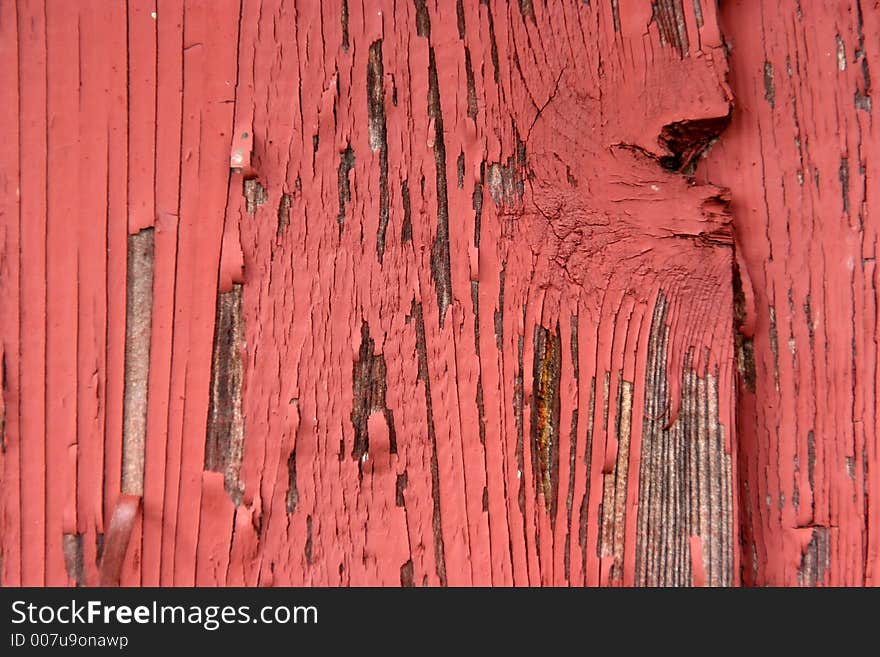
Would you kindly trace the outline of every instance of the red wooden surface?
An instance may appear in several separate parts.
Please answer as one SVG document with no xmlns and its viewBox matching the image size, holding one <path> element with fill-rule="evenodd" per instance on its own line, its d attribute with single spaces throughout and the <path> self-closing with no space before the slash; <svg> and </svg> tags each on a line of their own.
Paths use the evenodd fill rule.
<svg viewBox="0 0 880 657">
<path fill-rule="evenodd" d="M 880 500 L 880 459 L 878 452 L 877 200 L 873 181 L 880 136 L 873 127 L 871 74 L 880 69 L 877 45 L 880 23 L 877 3 L 854 0 L 850 2 L 724 2 L 720 22 L 730 46 L 731 84 L 737 101 L 733 121 L 709 155 L 702 173 L 713 182 L 730 187 L 738 243 L 755 291 L 756 313 L 752 362 L 738 388 L 738 434 L 743 532 L 743 580 L 751 584 L 800 585 L 878 585 Z"/>
<path fill-rule="evenodd" d="M 123 585 L 406 585 L 875 584 L 877 561 L 875 238 L 870 217 L 870 64 L 878 31 L 876 10 L 856 0 L 822 8 L 795 3 L 725 2 L 719 18 L 713 0 L 570 2 L 317 2 L 302 0 L 1 1 L 0 6 L 0 103 L 5 146 L 0 152 L 0 233 L 3 359 L 0 578 L 3 585 L 87 584 L 119 580 Z M 726 124 L 733 98 L 732 125 L 689 177 L 705 143 Z M 121 564 L 113 556 L 129 529 L 132 534 Z"/>
</svg>

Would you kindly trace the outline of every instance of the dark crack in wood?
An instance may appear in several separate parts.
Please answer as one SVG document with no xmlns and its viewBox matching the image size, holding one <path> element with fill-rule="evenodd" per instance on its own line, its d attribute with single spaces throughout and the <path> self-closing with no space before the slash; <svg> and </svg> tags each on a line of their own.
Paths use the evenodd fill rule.
<svg viewBox="0 0 880 657">
<path fill-rule="evenodd" d="M 393 413 L 386 405 L 386 366 L 383 354 L 374 354 L 375 342 L 370 336 L 370 330 L 367 322 L 362 322 L 361 331 L 361 341 L 357 360 L 353 366 L 353 406 L 350 417 L 354 430 L 354 443 L 351 454 L 351 458 L 361 463 L 369 448 L 369 438 L 368 423 L 370 415 L 375 412 L 382 412 L 389 432 L 391 453 L 397 453 L 396 437 Z"/>
<path fill-rule="evenodd" d="M 534 353 L 531 422 L 532 461 L 535 468 L 536 488 L 543 498 L 544 506 L 551 518 L 551 522 L 555 525 L 558 485 L 557 475 L 559 467 L 559 438 L 561 354 L 561 341 L 559 325 L 554 332 L 542 326 L 536 326 L 534 336 Z"/>
<path fill-rule="evenodd" d="M 245 436 L 242 406 L 244 327 L 242 311 L 242 285 L 235 283 L 230 291 L 218 294 L 216 311 L 210 391 L 205 452 L 205 469 L 223 474 L 225 489 L 236 505 L 241 503 L 243 492 L 240 476 Z"/>
<path fill-rule="evenodd" d="M 416 339 L 416 350 L 418 365 L 418 380 L 423 382 L 425 394 L 428 438 L 431 445 L 431 489 L 433 508 L 432 518 L 436 572 L 442 586 L 447 586 L 444 539 L 442 533 L 442 523 L 440 503 L 440 485 L 436 431 L 434 420 L 429 371 L 428 366 L 425 328 L 422 305 L 414 300 L 411 315 L 415 319 Z"/>
<path fill-rule="evenodd" d="M 379 218 L 377 234 L 377 258 L 382 264 L 385 248 L 386 234 L 389 217 L 388 162 L 388 147 L 387 143 L 383 57 L 382 52 L 382 39 L 372 42 L 369 50 L 367 72 L 368 123 L 370 147 L 372 151 L 378 152 L 380 173 L 379 178 Z"/>
</svg>

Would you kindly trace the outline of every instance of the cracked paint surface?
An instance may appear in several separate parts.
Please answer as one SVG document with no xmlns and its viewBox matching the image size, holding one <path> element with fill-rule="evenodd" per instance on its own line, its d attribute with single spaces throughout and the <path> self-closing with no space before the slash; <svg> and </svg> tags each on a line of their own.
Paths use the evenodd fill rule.
<svg viewBox="0 0 880 657">
<path fill-rule="evenodd" d="M 2 584 L 98 584 L 105 534 L 131 535 L 118 569 L 122 585 L 551 585 L 736 584 L 740 576 L 735 495 L 733 230 L 725 190 L 687 178 L 703 148 L 729 120 L 731 96 L 714 2 L 596 3 L 406 2 L 351 3 L 262 0 L 102 3 L 20 2 L 2 16 L 0 47 L 14 65 L 0 73 L 6 123 L 19 135 L 2 161 L 3 201 L 3 293 L 15 301 L 3 320 L 4 396 Z M 152 300 L 141 516 L 128 497 L 119 505 L 127 443 L 124 439 L 127 241 L 147 228 L 152 238 Z M 817 537 L 810 562 L 821 562 L 829 540 Z M 112 518 L 132 518 L 116 531 Z"/>
<path fill-rule="evenodd" d="M 744 304 L 750 319 L 739 349 L 737 424 L 744 583 L 758 585 L 876 586 L 880 581 L 880 457 L 878 453 L 878 288 L 876 199 L 871 186 L 879 141 L 872 120 L 872 72 L 878 69 L 880 17 L 873 3 L 856 0 L 832 3 L 798 3 L 723 2 L 720 20 L 730 48 L 731 84 L 738 102 L 730 126 L 701 165 L 698 176 L 735 189 L 733 204 L 739 267 L 750 279 L 754 298 Z"/>
</svg>

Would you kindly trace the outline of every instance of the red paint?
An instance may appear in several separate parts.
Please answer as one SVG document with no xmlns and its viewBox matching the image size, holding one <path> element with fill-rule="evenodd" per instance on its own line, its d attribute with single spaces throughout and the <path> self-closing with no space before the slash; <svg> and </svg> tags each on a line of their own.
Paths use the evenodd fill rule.
<svg viewBox="0 0 880 657">
<path fill-rule="evenodd" d="M 878 456 L 876 208 L 873 185 L 880 136 L 873 126 L 869 75 L 880 68 L 877 44 L 880 16 L 872 5 L 861 2 L 789 3 L 724 2 L 721 20 L 730 47 L 731 85 L 737 100 L 732 122 L 701 169 L 706 178 L 731 188 L 739 250 L 754 291 L 755 391 L 740 383 L 737 414 L 744 549 L 744 582 L 761 585 L 877 585 L 880 565 L 880 474 Z"/>
<path fill-rule="evenodd" d="M 693 572 L 693 585 L 696 587 L 702 587 L 706 585 L 706 575 L 703 563 L 702 542 L 699 536 L 693 535 L 689 537 L 689 542 L 691 554 L 691 565 Z"/>
<path fill-rule="evenodd" d="M 669 425 L 678 417 L 680 378 L 690 349 L 695 371 L 718 378 L 720 420 L 730 441 L 730 226 L 713 186 L 694 187 L 655 162 L 666 153 L 657 138 L 668 123 L 725 116 L 729 100 L 713 10 L 703 7 L 701 28 L 690 6 L 683 25 L 692 53 L 683 59 L 642 7 L 535 7 L 533 17 L 503 3 L 462 2 L 463 34 L 453 4 L 370 7 L 348 6 L 345 27 L 340 5 L 226 0 L 217 2 L 134 2 L 127 11 L 50 2 L 47 15 L 25 0 L 2 30 L 18 48 L 18 74 L 4 73 L 3 86 L 20 97 L 20 153 L 3 164 L 21 191 L 7 211 L 20 213 L 20 224 L 7 222 L 8 251 L 22 256 L 3 279 L 22 316 L 3 323 L 9 380 L 5 486 L 3 583 L 68 583 L 60 542 L 64 533 L 82 535 L 86 584 L 117 579 L 124 584 L 401 584 L 627 584 L 634 583 L 644 382 L 653 307 L 661 291 L 669 304 Z M 125 524 L 111 507 L 120 489 L 126 237 L 148 226 L 155 227 L 154 300 L 142 523 Z M 222 475 L 202 472 L 216 294 L 244 282 L 246 439 L 241 473 L 245 500 L 237 509 L 223 489 Z M 535 326 L 558 327 L 561 349 L 555 441 L 560 466 L 553 480 L 555 519 L 535 477 L 530 448 Z M 394 436 L 381 413 L 369 416 L 367 459 L 351 460 L 353 381 L 362 321 L 385 364 L 385 405 L 393 414 Z M 383 127 L 367 120 L 369 46 L 381 38 Z M 249 216 L 241 194 L 242 176 L 258 178 L 269 200 Z M 633 387 L 628 436 L 617 431 L 623 382 Z M 349 147 L 354 157 L 339 221 L 339 161 Z M 384 259 L 375 258 L 382 208 L 387 207 Z M 278 228 L 280 194 L 290 195 L 289 224 Z M 482 203 L 479 244 L 475 236 L 474 188 Z M 297 500 L 291 502 L 289 462 L 295 455 Z M 105 572 L 97 573 L 99 534 L 105 541 Z M 601 504 L 614 511 L 601 539 Z M 431 262 L 448 229 L 448 255 Z M 435 158 L 441 139 L 446 156 L 438 179 Z M 620 482 L 604 502 L 606 474 Z M 438 102 L 428 101 L 435 68 Z M 609 421 L 602 419 L 607 374 Z M 518 138 L 527 158 L 517 161 Z M 469 108 L 468 69 L 474 78 Z"/>
<path fill-rule="evenodd" d="M 253 175 L 254 171 L 251 167 L 251 160 L 253 148 L 252 128 L 249 126 L 243 126 L 239 125 L 234 129 L 232 137 L 232 145 L 230 155 L 230 168 L 237 172 L 246 172 L 246 175 Z"/>
<path fill-rule="evenodd" d="M 0 525 L 8 535 L 10 526 L 14 539 L 2 541 L 3 564 L 0 568 L 0 581 L 15 585 L 22 582 L 22 563 L 28 559 L 22 554 L 21 541 L 25 531 L 21 521 L 23 509 L 33 511 L 22 498 L 21 491 L 25 470 L 18 466 L 26 449 L 19 441 L 6 438 L 20 435 L 24 423 L 18 412 L 23 387 L 20 372 L 21 351 L 16 347 L 22 344 L 20 321 L 24 311 L 20 305 L 21 293 L 20 264 L 18 258 L 5 257 L 11 244 L 24 249 L 23 231 L 17 217 L 22 210 L 19 151 L 19 139 L 9 139 L 0 153 L 0 264 L 0 293 L 6 301 L 0 312 L 0 353 L 5 384 L 0 393 L 0 434 L 3 438 L 4 449 L 0 459 L 1 482 L 6 489 L 0 500 Z M 26 136 L 18 113 L 25 96 L 19 88 L 18 43 L 18 28 L 16 21 L 0 20 L 0 54 L 8 64 L 0 70 L 0 92 L 7 101 L 0 103 L 0 120 L 10 134 L 17 134 L 22 139 Z"/>
<path fill-rule="evenodd" d="M 870 174 L 871 114 L 852 107 L 853 90 L 867 97 L 856 56 L 857 15 L 842 8 L 804 9 L 725 4 L 722 24 L 732 47 L 733 125 L 702 164 L 700 185 L 660 166 L 669 125 L 725 118 L 732 98 L 714 2 L 680 3 L 681 21 L 658 18 L 647 3 L 479 3 L 323 3 L 270 0 L 101 3 L 19 2 L 0 19 L 0 53 L 15 64 L 0 72 L 9 147 L 0 156 L 0 288 L 10 310 L 2 315 L 5 425 L 0 526 L 3 584 L 70 584 L 62 547 L 65 534 L 81 536 L 85 584 L 162 585 L 628 585 L 637 583 L 646 540 L 639 518 L 649 505 L 641 479 L 648 432 L 694 424 L 693 434 L 718 431 L 725 477 L 692 495 L 724 500 L 730 525 L 651 520 L 653 533 L 674 525 L 693 585 L 740 582 L 740 514 L 746 583 L 792 583 L 819 539 L 832 547 L 822 583 L 873 583 L 878 555 L 875 406 L 874 241 L 859 164 Z M 127 236 L 151 225 L 156 231 L 143 520 L 135 523 L 130 502 L 115 509 L 121 482 Z M 245 444 L 240 476 L 244 499 L 237 507 L 204 458 L 216 299 L 236 283 L 243 283 Z M 746 299 L 739 329 L 755 346 L 756 392 L 740 389 L 734 427 L 733 257 Z M 378 386 L 363 429 L 370 446 L 353 459 L 355 386 L 365 323 L 373 351 L 367 386 Z M 662 355 L 669 393 L 656 403 L 647 375 L 657 305 L 669 332 Z M 548 501 L 538 471 L 548 459 L 532 454 L 532 427 L 549 423 L 558 460 Z M 244 177 L 259 180 L 269 199 L 249 215 L 242 194 Z M 682 378 L 692 373 L 717 407 L 699 412 Z M 839 99 L 841 122 L 809 120 L 829 93 Z M 558 336 L 559 366 L 536 346 L 535 334 Z M 774 108 L 764 98 L 764 56 L 776 71 Z M 840 157 L 849 160 L 848 213 L 841 211 Z M 864 56 L 872 62 L 876 17 L 865 15 Z M 799 185 L 797 133 L 809 148 Z M 835 34 L 844 41 L 846 68 L 838 71 Z M 807 428 L 814 430 L 815 460 L 809 475 Z M 760 23 L 767 54 L 749 45 Z M 814 345 L 803 316 L 809 294 Z"/>
<path fill-rule="evenodd" d="M 100 586 L 118 586 L 120 582 L 120 577 L 126 555 L 129 548 L 132 533 L 139 516 L 141 500 L 140 496 L 124 495 L 118 501 L 110 521 L 108 530 L 104 540 L 102 555 L 100 560 L 99 579 Z"/>
</svg>

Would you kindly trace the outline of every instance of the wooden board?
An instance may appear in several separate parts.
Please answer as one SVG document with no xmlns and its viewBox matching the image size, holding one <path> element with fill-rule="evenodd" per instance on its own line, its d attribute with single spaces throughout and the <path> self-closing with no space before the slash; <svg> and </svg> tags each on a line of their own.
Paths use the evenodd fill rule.
<svg viewBox="0 0 880 657">
<path fill-rule="evenodd" d="M 869 209 L 870 91 L 867 69 L 877 17 L 854 0 L 831 9 L 725 2 L 719 17 L 713 0 L 380 2 L 261 0 L 18 2 L 0 4 L 1 92 L 5 149 L 0 154 L 0 273 L 3 352 L 0 584 L 170 585 L 690 585 L 871 583 L 876 573 L 876 489 L 874 255 Z M 100 570 L 102 553 L 120 554 L 125 558 Z"/>
</svg>

